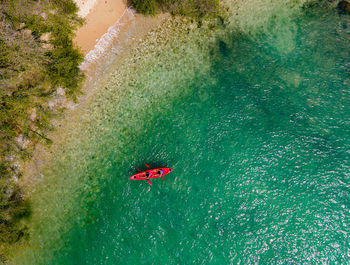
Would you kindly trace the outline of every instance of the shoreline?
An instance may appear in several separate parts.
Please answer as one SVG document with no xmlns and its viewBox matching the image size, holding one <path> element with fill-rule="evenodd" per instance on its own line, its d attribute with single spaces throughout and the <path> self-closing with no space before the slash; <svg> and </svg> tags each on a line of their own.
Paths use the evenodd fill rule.
<svg viewBox="0 0 350 265">
<path fill-rule="evenodd" d="M 79 0 L 74 0 L 79 8 L 78 16 L 85 18 L 85 22 L 83 26 L 77 29 L 75 38 L 74 39 L 74 43 L 80 48 L 84 55 L 88 53 L 93 50 L 98 41 L 108 30 L 112 26 L 122 17 L 126 9 L 128 8 L 126 4 L 123 0 L 89 0 L 85 1 Z"/>
<path fill-rule="evenodd" d="M 53 140 L 53 144 L 49 146 L 42 143 L 38 143 L 33 152 L 32 158 L 28 161 L 21 163 L 21 166 L 23 174 L 18 183 L 26 197 L 32 196 L 44 180 L 42 173 L 49 163 L 53 161 L 55 153 L 65 144 L 65 140 L 69 135 L 71 130 L 79 120 L 83 112 L 93 99 L 95 94 L 102 89 L 107 80 L 108 74 L 125 60 L 128 52 L 124 52 L 134 45 L 149 32 L 158 27 L 167 15 L 160 15 L 156 17 L 146 17 L 140 14 L 136 14 L 131 8 L 126 8 L 121 18 L 113 25 L 110 26 L 108 31 L 102 35 L 99 42 L 95 45 L 95 49 L 90 50 L 86 55 L 83 62 L 80 66 L 86 74 L 86 79 L 83 84 L 82 90 L 83 94 L 79 96 L 76 103 L 67 100 L 64 95 L 57 95 L 55 100 L 66 107 L 63 113 L 57 118 L 52 120 L 52 125 L 54 130 L 48 133 L 48 137 Z M 101 42 L 106 44 L 103 51 L 98 44 Z M 103 39 L 105 35 L 109 43 L 105 43 Z M 110 34 L 111 31 L 117 34 Z M 111 57 L 115 58 L 111 61 Z"/>
<path fill-rule="evenodd" d="M 58 94 L 52 101 L 57 101 L 59 105 L 64 106 L 64 113 L 57 118 L 52 120 L 54 130 L 48 133 L 48 137 L 53 140 L 53 146 L 48 146 L 39 142 L 34 149 L 32 157 L 29 161 L 22 162 L 20 166 L 23 174 L 18 182 L 22 190 L 26 197 L 30 196 L 36 189 L 36 185 L 40 184 L 42 180 L 42 170 L 49 161 L 51 161 L 55 152 L 64 142 L 65 138 L 76 121 L 73 117 L 79 117 L 79 114 L 85 106 L 89 104 L 90 97 L 99 89 L 96 86 L 100 87 L 102 82 L 99 74 L 103 75 L 103 71 L 99 70 L 103 64 L 99 59 L 108 53 L 108 48 L 123 37 L 118 34 L 112 34 L 109 43 L 105 44 L 105 48 L 102 53 L 98 45 L 101 40 L 105 36 L 110 36 L 109 31 L 115 29 L 121 33 L 127 31 L 130 24 L 134 16 L 122 19 L 129 9 L 124 5 L 120 7 L 121 15 L 120 12 L 114 16 L 110 25 L 105 24 L 99 27 L 99 31 L 92 32 L 96 22 L 99 23 L 97 15 L 101 15 L 103 8 L 108 6 L 103 6 L 105 0 L 74 0 L 79 9 L 78 14 L 88 20 L 83 26 L 76 31 L 76 35 L 73 42 L 81 49 L 80 43 L 84 43 L 84 37 L 91 38 L 91 36 L 98 37 L 90 50 L 83 52 L 84 60 L 80 66 L 86 75 L 86 79 L 83 83 L 82 88 L 83 94 L 77 98 L 77 102 L 74 103 L 70 101 L 63 95 Z M 101 32 L 101 28 L 106 28 L 106 32 Z M 96 11 L 96 7 L 103 5 L 101 7 Z M 94 57 L 94 60 L 88 59 L 90 57 Z M 117 0 L 119 3 L 123 0 Z M 88 33 L 92 33 L 90 37 Z M 95 54 L 97 56 L 90 56 Z"/>
<path fill-rule="evenodd" d="M 118 130 L 105 140 L 120 143 L 114 150 L 119 157 L 124 155 L 118 151 L 126 137 L 133 137 L 134 133 L 129 134 L 123 127 L 129 128 L 131 124 L 136 124 L 135 132 L 139 132 L 140 127 L 129 118 L 130 109 L 125 109 L 125 103 L 134 98 L 133 102 L 144 101 L 148 96 L 152 99 L 160 100 L 165 91 L 159 86 L 158 92 L 151 95 L 148 89 L 134 89 L 133 81 L 141 77 L 145 70 L 159 62 L 158 56 L 164 51 L 162 62 L 166 68 L 172 68 L 175 64 L 168 58 L 182 57 L 182 53 L 174 52 L 173 40 L 184 41 L 189 33 L 196 29 L 196 25 L 188 19 L 184 20 L 180 18 L 176 21 L 168 15 L 156 17 L 145 17 L 138 15 L 118 36 L 116 43 L 104 57 L 99 60 L 101 65 L 107 66 L 102 69 L 97 66 L 98 71 L 102 71 L 103 76 L 99 79 L 97 88 L 86 87 L 91 90 L 91 95 L 78 103 L 76 108 L 67 110 L 57 124 L 58 129 L 50 133 L 49 137 L 55 140 L 51 147 L 40 145 L 36 150 L 32 164 L 28 165 L 27 172 L 28 184 L 25 189 L 30 197 L 33 213 L 28 228 L 32 236 L 27 248 L 19 249 L 14 260 L 26 260 L 15 264 L 27 264 L 31 254 L 34 261 L 36 256 L 47 248 L 55 251 L 65 244 L 58 233 L 63 235 L 69 232 L 73 223 L 84 225 L 86 215 L 83 210 L 79 215 L 82 206 L 100 193 L 97 183 L 104 178 L 99 171 L 94 172 L 92 176 L 101 176 L 90 178 L 90 174 L 80 174 L 79 170 L 88 168 L 90 164 L 78 159 L 97 154 L 94 149 L 104 143 L 99 137 L 110 131 L 98 126 L 102 122 L 109 122 L 106 115 L 112 117 Z M 172 81 L 187 72 L 188 68 L 179 67 L 175 62 L 177 70 L 171 77 Z M 203 58 L 192 54 L 192 47 L 197 47 L 195 40 L 187 49 L 187 58 Z M 169 90 L 165 93 L 170 97 L 178 94 L 174 86 L 166 86 Z M 135 104 L 136 111 L 144 109 L 140 104 Z M 47 226 L 46 232 L 42 233 L 43 223 Z M 52 239 L 57 236 L 58 242 L 53 244 Z M 91 150 L 90 143 L 96 143 Z M 35 248 L 40 241 L 40 249 Z M 180 82 L 187 82 L 186 78 Z M 124 85 L 127 80 L 132 81 Z M 157 69 L 163 68 L 160 64 Z M 197 71 L 191 71 L 192 75 Z M 45 236 L 50 233 L 49 237 Z"/>
<path fill-rule="evenodd" d="M 100 94 L 108 80 L 109 74 L 117 69 L 129 58 L 131 50 L 150 32 L 158 28 L 169 15 L 160 15 L 156 17 L 146 17 L 140 14 L 136 14 L 130 9 L 132 13 L 132 19 L 128 16 L 122 18 L 109 28 L 118 28 L 118 34 L 112 36 L 109 45 L 103 53 L 93 61 L 86 60 L 86 56 L 80 66 L 87 75 L 82 87 L 82 95 L 78 97 L 76 102 L 69 101 L 65 96 L 59 93 L 51 100 L 57 102 L 56 104 L 59 109 L 63 106 L 64 112 L 51 121 L 53 130 L 47 133 L 47 138 L 52 139 L 53 145 L 47 145 L 41 142 L 37 143 L 30 159 L 26 161 L 19 161 L 18 165 L 21 169 L 22 173 L 21 177 L 16 181 L 24 197 L 30 200 L 33 211 L 40 215 L 40 209 L 38 202 L 42 196 L 42 192 L 46 185 L 59 188 L 61 180 L 58 176 L 51 178 L 46 178 L 46 171 L 50 169 L 50 165 L 56 164 L 56 155 L 67 143 L 75 127 L 83 122 L 85 124 L 81 117 L 85 115 L 88 108 Z M 31 240 L 23 245 L 18 245 L 13 247 L 9 256 L 9 260 L 12 261 L 27 251 Z M 36 225 L 35 221 L 36 217 L 34 215 L 27 224 L 29 231 Z M 127 14 L 129 9 L 126 9 L 124 13 Z"/>
</svg>

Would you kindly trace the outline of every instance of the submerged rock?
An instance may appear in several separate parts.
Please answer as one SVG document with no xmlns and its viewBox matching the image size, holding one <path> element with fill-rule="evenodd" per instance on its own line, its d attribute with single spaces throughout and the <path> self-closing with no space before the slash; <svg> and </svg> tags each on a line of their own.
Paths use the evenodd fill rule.
<svg viewBox="0 0 350 265">
<path fill-rule="evenodd" d="M 225 26 L 225 22 L 223 17 L 219 15 L 218 17 L 217 15 L 217 25 L 220 26 Z"/>
<path fill-rule="evenodd" d="M 350 14 L 350 3 L 346 1 L 340 1 L 337 6 L 338 10 L 344 13 L 346 13 Z"/>
</svg>

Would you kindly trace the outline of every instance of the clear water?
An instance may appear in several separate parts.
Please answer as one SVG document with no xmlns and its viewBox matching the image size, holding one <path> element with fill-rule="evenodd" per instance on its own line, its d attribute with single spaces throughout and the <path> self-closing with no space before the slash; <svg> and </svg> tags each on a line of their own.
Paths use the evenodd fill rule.
<svg viewBox="0 0 350 265">
<path fill-rule="evenodd" d="M 150 44 L 145 48 L 137 48 L 134 56 L 130 58 L 127 73 L 117 69 L 111 74 L 100 95 L 89 107 L 68 139 L 67 143 L 44 174 L 46 181 L 33 199 L 34 212 L 31 222 L 32 241 L 30 246 L 13 260 L 15 264 L 249 264 L 347 263 L 350 259 L 349 237 L 350 229 L 350 104 L 349 100 L 350 82 L 350 16 L 340 16 L 334 11 L 325 8 L 314 7 L 291 12 L 283 12 L 265 21 L 262 27 L 246 30 L 242 27 L 228 26 L 211 35 L 204 29 L 180 30 L 158 36 L 169 39 L 159 46 Z M 164 180 L 156 179 L 151 187 L 144 181 L 132 181 L 127 178 L 136 172 L 136 167 L 144 168 L 144 162 L 154 167 L 167 166 L 175 169 Z"/>
</svg>

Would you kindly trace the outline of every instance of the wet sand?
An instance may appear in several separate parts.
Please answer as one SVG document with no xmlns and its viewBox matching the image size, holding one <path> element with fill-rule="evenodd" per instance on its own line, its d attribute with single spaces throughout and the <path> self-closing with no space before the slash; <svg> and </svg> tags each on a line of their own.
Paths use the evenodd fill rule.
<svg viewBox="0 0 350 265">
<path fill-rule="evenodd" d="M 87 1 L 76 0 L 77 6 L 78 4 L 80 10 L 79 15 L 85 18 L 85 23 L 82 27 L 77 30 L 75 40 L 76 45 L 80 47 L 84 54 L 86 54 L 93 49 L 95 45 L 102 35 L 107 32 L 108 28 L 112 26 L 120 19 L 124 12 L 127 8 L 126 0 L 96 0 L 98 1 L 86 0 Z"/>
</svg>

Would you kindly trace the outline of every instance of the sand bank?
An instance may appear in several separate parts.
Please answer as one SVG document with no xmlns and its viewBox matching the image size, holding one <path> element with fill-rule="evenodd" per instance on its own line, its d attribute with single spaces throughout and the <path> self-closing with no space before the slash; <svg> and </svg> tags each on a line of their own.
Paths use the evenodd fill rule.
<svg viewBox="0 0 350 265">
<path fill-rule="evenodd" d="M 74 0 L 78 6 L 80 11 L 78 13 L 80 16 L 85 18 L 85 23 L 82 27 L 78 29 L 76 33 L 75 42 L 82 50 L 86 54 L 93 49 L 99 39 L 107 32 L 109 27 L 113 26 L 121 17 L 127 8 L 126 1 L 124 0 Z"/>
</svg>

